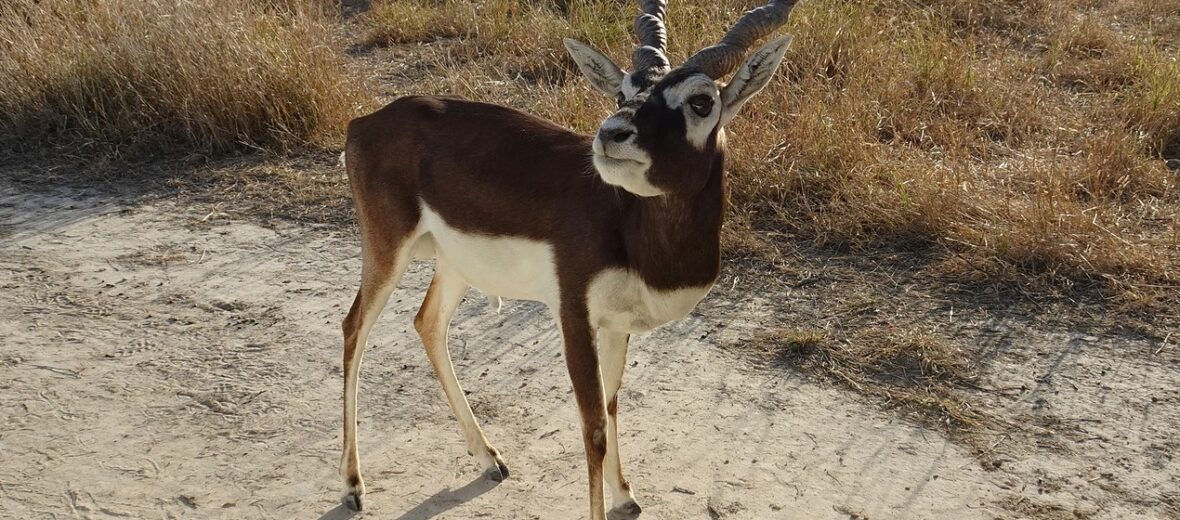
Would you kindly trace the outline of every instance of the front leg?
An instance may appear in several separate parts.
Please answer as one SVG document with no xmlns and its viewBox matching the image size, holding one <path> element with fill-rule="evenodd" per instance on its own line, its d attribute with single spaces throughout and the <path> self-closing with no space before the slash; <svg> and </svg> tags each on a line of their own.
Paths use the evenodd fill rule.
<svg viewBox="0 0 1180 520">
<path fill-rule="evenodd" d="M 582 421 L 584 442 L 588 466 L 590 509 L 590 520 L 605 520 L 605 506 L 603 486 L 603 463 L 606 452 L 606 434 L 607 416 L 597 353 L 595 349 L 593 335 L 585 304 L 575 305 L 563 304 L 560 314 L 560 321 L 564 342 L 565 357 Z M 584 302 L 586 298 L 575 298 L 580 302 Z"/>
<path fill-rule="evenodd" d="M 611 518 L 621 519 L 634 518 L 642 512 L 623 474 L 618 446 L 618 428 L 617 415 L 618 393 L 625 368 L 629 333 L 600 329 L 598 333 L 598 348 L 605 395 L 608 403 L 607 444 L 606 458 L 604 464 L 604 477 L 612 496 Z"/>
</svg>

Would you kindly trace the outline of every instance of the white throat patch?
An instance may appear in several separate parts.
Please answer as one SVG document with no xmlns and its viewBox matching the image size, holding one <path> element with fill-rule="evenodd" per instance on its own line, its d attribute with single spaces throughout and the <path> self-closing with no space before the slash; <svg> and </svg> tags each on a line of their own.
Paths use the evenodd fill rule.
<svg viewBox="0 0 1180 520">
<path fill-rule="evenodd" d="M 709 291 L 714 284 L 670 290 L 660 290 L 649 287 L 638 274 L 627 269 L 611 268 L 598 273 L 590 284 L 587 295 L 587 302 L 592 325 L 620 332 L 643 332 L 685 317 Z"/>
</svg>

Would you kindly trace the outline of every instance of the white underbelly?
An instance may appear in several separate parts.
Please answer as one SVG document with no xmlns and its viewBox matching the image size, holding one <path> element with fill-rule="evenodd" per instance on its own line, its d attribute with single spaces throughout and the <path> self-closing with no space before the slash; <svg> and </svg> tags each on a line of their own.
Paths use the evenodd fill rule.
<svg viewBox="0 0 1180 520">
<path fill-rule="evenodd" d="M 419 234 L 432 239 L 436 255 L 459 273 L 469 284 L 487 295 L 543 302 L 553 307 L 559 303 L 559 296 L 553 247 L 546 242 L 514 237 L 496 237 L 463 232 L 448 226 L 436 212 L 423 203 L 422 216 L 419 225 Z"/>
<path fill-rule="evenodd" d="M 561 302 L 553 246 L 547 242 L 515 237 L 497 237 L 464 232 L 447 225 L 435 211 L 424 204 L 417 234 L 422 241 L 429 240 L 429 244 L 419 244 L 424 252 L 431 252 L 461 275 L 469 285 L 490 296 L 538 301 L 557 309 Z M 711 289 L 712 283 L 702 286 L 668 290 L 651 288 L 634 272 L 621 268 L 610 268 L 597 273 L 588 286 L 586 301 L 592 326 L 623 332 L 643 332 L 686 316 Z"/>
</svg>

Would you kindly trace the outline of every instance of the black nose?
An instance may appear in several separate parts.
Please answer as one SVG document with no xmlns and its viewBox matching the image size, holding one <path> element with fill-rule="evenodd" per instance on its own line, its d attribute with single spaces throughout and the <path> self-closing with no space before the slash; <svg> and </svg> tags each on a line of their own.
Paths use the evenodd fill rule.
<svg viewBox="0 0 1180 520">
<path fill-rule="evenodd" d="M 613 141 L 617 143 L 622 143 L 629 139 L 634 134 L 630 129 L 615 127 L 613 128 L 604 128 L 599 130 L 599 139 L 603 141 Z"/>
</svg>

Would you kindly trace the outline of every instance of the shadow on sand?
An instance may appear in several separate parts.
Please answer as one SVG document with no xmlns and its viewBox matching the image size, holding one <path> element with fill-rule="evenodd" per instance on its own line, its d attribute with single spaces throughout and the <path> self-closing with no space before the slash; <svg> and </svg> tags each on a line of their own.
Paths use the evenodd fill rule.
<svg viewBox="0 0 1180 520">
<path fill-rule="evenodd" d="M 426 520 L 432 518 L 457 506 L 467 502 L 487 492 L 499 485 L 501 483 L 479 475 L 475 480 L 455 490 L 445 489 L 440 491 L 425 500 L 417 506 L 398 517 L 396 520 Z"/>
<path fill-rule="evenodd" d="M 467 502 L 489 491 L 499 485 L 500 483 L 481 475 L 471 482 L 458 489 L 444 489 L 427 498 L 423 502 L 396 518 L 396 520 L 427 520 Z M 349 520 L 358 514 L 342 503 L 320 516 L 319 520 Z"/>
<path fill-rule="evenodd" d="M 332 509 L 324 513 L 318 520 L 347 520 L 352 518 L 358 514 L 354 511 L 346 506 L 345 504 L 341 503 Z"/>
</svg>

